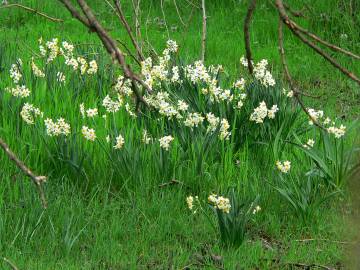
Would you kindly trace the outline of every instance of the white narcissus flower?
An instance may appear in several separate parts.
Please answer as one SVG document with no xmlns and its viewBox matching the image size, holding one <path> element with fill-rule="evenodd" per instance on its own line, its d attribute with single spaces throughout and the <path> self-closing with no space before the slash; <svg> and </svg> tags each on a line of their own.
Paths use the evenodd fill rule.
<svg viewBox="0 0 360 270">
<path fill-rule="evenodd" d="M 169 136 L 165 136 L 159 139 L 160 147 L 167 151 L 169 150 L 170 144 L 174 139 L 171 135 L 167 135 Z"/>
<path fill-rule="evenodd" d="M 91 117 L 90 118 L 94 117 L 98 115 L 98 109 L 96 108 L 92 108 L 94 109 L 90 109 L 86 110 L 86 113 L 87 117 Z"/>
<path fill-rule="evenodd" d="M 193 208 L 193 204 L 194 200 L 193 195 L 192 197 L 191 195 L 187 197 L 186 200 L 187 204 L 189 209 L 192 210 Z"/>
<path fill-rule="evenodd" d="M 303 145 L 304 148 L 309 149 L 313 147 L 315 143 L 316 142 L 312 139 L 309 139 L 306 144 Z"/>
<path fill-rule="evenodd" d="M 208 198 L 209 203 L 213 205 L 216 208 L 222 211 L 223 212 L 228 214 L 230 211 L 231 207 L 230 200 L 227 198 L 220 196 L 219 196 L 215 194 L 210 194 Z"/>
<path fill-rule="evenodd" d="M 143 133 L 142 138 L 142 142 L 145 144 L 149 144 L 152 140 L 152 139 L 148 134 L 147 130 L 144 130 Z"/>
<path fill-rule="evenodd" d="M 278 170 L 285 174 L 289 172 L 291 167 L 291 163 L 290 161 L 286 161 L 282 162 L 281 161 L 277 161 L 276 164 L 276 168 L 277 166 Z"/>
<path fill-rule="evenodd" d="M 68 136 L 70 133 L 70 124 L 66 123 L 64 119 L 63 118 L 59 118 L 55 123 L 52 119 L 48 118 L 43 122 L 45 123 L 47 135 L 52 137 L 55 136 L 63 135 Z"/>
<path fill-rule="evenodd" d="M 96 137 L 96 135 L 95 130 L 90 128 L 86 126 L 83 126 L 81 132 L 82 130 L 82 134 L 86 140 L 93 141 L 95 141 Z"/>
<path fill-rule="evenodd" d="M 115 149 L 121 149 L 123 146 L 125 142 L 125 141 L 122 135 L 118 135 L 116 138 L 116 144 L 114 146 Z"/>
<path fill-rule="evenodd" d="M 30 125 L 34 124 L 35 117 L 43 117 L 43 112 L 41 112 L 39 108 L 37 108 L 31 104 L 25 103 L 21 110 L 20 114 L 22 118 L 26 123 Z"/>
<path fill-rule="evenodd" d="M 340 138 L 344 136 L 346 131 L 346 126 L 342 125 L 338 128 L 334 126 L 330 126 L 332 127 L 327 128 L 328 133 L 330 134 L 334 134 L 335 138 Z"/>
</svg>

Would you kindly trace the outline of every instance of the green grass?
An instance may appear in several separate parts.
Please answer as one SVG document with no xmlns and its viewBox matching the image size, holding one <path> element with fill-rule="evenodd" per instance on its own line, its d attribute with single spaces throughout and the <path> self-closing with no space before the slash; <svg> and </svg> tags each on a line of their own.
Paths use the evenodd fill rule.
<svg viewBox="0 0 360 270">
<path fill-rule="evenodd" d="M 252 132 L 258 132 L 257 127 L 242 122 L 240 113 L 230 141 L 225 143 L 203 136 L 202 131 L 192 133 L 162 119 L 157 123 L 146 119 L 154 113 L 145 114 L 142 118 L 134 120 L 123 111 L 107 122 L 112 131 L 121 133 L 126 139 L 125 148 L 119 153 L 109 149 L 104 140 L 108 131 L 104 126 L 104 120 L 100 118 L 93 122 L 79 118 L 78 105 L 84 101 L 87 107 L 97 106 L 109 90 L 118 71 L 112 66 L 108 66 L 109 60 L 95 34 L 90 34 L 55 1 L 20 1 L 66 21 L 60 25 L 21 10 L 0 10 L 0 134 L 28 165 L 36 172 L 50 176 L 45 191 L 50 204 L 47 210 L 42 209 L 35 188 L 0 151 L 2 185 L 0 189 L 0 255 L 11 260 L 21 269 L 185 269 L 213 269 L 220 266 L 226 269 L 293 269 L 291 263 L 319 264 L 340 267 L 345 261 L 343 247 L 331 240 L 347 240 L 347 225 L 340 212 L 347 204 L 346 196 L 339 195 L 321 205 L 310 220 L 304 221 L 295 215 L 290 206 L 269 184 L 278 184 L 274 164 L 277 159 L 292 159 L 293 177 L 300 177 L 315 163 L 299 149 L 283 142 L 294 137 L 281 133 L 276 143 L 277 133 L 282 124 L 281 120 L 254 138 Z M 40 35 L 46 40 L 56 37 L 79 44 L 77 52 L 99 60 L 99 74 L 83 81 L 66 70 L 65 74 L 70 81 L 64 86 L 54 83 L 56 72 L 63 66 L 59 62 L 47 71 L 47 79 L 34 80 L 29 71 L 25 70 L 26 81 L 33 93 L 29 100 L 42 108 L 48 117 L 57 118 L 63 115 L 72 125 L 73 132 L 67 141 L 46 137 L 43 123 L 30 128 L 23 122 L 19 114 L 23 101 L 12 98 L 2 90 L 9 85 L 8 70 L 18 57 L 28 61 L 37 47 L 37 40 Z M 359 87 L 342 75 L 287 33 L 285 43 L 288 49 L 290 69 L 305 91 L 325 95 L 319 100 L 306 100 L 309 107 L 325 104 L 324 111 L 331 116 L 344 115 L 347 123 L 359 113 Z M 262 211 L 250 222 L 245 241 L 239 249 L 225 248 L 204 216 L 192 214 L 186 207 L 185 199 L 190 193 L 205 199 L 211 191 L 225 195 L 230 187 L 235 187 L 243 197 L 252 197 L 259 194 Z M 207 64 L 223 64 L 228 74 L 224 74 L 225 82 L 246 73 L 239 65 L 239 57 L 244 54 L 242 23 L 246 8 L 244 1 L 228 1 L 208 4 L 208 27 Z M 341 16 L 348 13 L 348 3 L 333 1 L 325 2 L 310 3 L 313 10 L 323 14 L 320 19 L 309 11 L 308 18 L 300 21 L 308 28 L 335 43 L 359 53 L 359 28 L 354 27 L 360 16 Z M 252 26 L 252 41 L 255 60 L 268 58 L 276 77 L 281 77 L 276 41 L 277 15 L 269 3 L 259 3 Z M 201 18 L 198 10 L 186 32 L 180 23 L 171 1 L 164 1 L 166 18 L 170 38 L 178 41 L 180 48 L 179 60 L 188 63 L 200 57 Z M 148 20 L 148 27 L 143 27 L 143 35 L 160 54 L 168 37 L 165 27 L 161 24 L 162 14 L 158 1 L 144 1 L 142 20 Z M 169 152 L 161 151 L 156 144 L 146 147 L 138 144 L 144 126 L 156 137 L 171 133 L 177 135 Z M 111 17 L 103 1 L 90 1 L 112 35 L 129 43 L 116 18 Z M 301 139 L 316 137 L 317 147 L 322 152 L 322 140 L 317 129 L 306 130 L 303 126 L 304 116 L 295 117 L 294 123 L 286 112 L 279 118 L 288 121 L 286 128 L 300 134 Z M 83 122 L 96 127 L 99 143 L 84 142 L 79 133 Z M 339 61 L 359 75 L 360 65 L 341 56 Z M 191 8 L 186 6 L 184 1 L 178 1 L 184 21 L 189 17 Z M 247 112 L 255 107 L 263 96 L 252 96 L 254 103 L 245 108 Z M 350 133 L 345 143 L 346 149 L 350 149 L 355 134 Z M 181 181 L 180 185 L 158 186 L 173 179 Z M 232 118 L 232 112 L 222 107 L 218 113 Z M 200 111 L 208 111 L 208 107 L 194 100 Z M 304 238 L 318 239 L 310 242 L 295 241 Z M 321 196 L 328 192 L 320 182 Z M 342 33 L 349 35 L 346 40 L 339 38 Z M 0 266 L 5 269 L 9 266 L 1 261 Z M 268 100 L 277 98 L 265 95 Z"/>
</svg>

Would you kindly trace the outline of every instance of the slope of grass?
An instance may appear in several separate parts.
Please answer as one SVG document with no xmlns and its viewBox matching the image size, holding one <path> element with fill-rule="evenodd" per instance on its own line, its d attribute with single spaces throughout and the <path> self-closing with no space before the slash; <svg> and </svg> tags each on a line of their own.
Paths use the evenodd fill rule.
<svg viewBox="0 0 360 270">
<path fill-rule="evenodd" d="M 118 155 L 112 165 L 99 145 L 80 142 L 78 133 L 72 135 L 70 146 L 63 140 L 50 139 L 43 134 L 41 125 L 32 128 L 24 124 L 19 115 L 22 102 L 9 97 L 2 89 L 10 83 L 7 71 L 17 58 L 28 59 L 37 49 L 37 38 L 41 36 L 46 40 L 56 36 L 79 44 L 76 49 L 80 53 L 98 60 L 101 72 L 93 78 L 83 81 L 72 78 L 65 87 L 54 83 L 58 66 L 47 72 L 51 75 L 48 80 L 35 80 L 28 71 L 25 76 L 35 94 L 31 101 L 41 106 L 50 118 L 64 116 L 79 128 L 82 123 L 77 112 L 80 102 L 95 106 L 110 89 L 114 79 L 113 68 L 107 68 L 108 59 L 95 35 L 87 32 L 61 8 L 57 1 L 32 1 L 20 2 L 66 20 L 63 24 L 52 23 L 32 14 L 19 10 L 0 10 L 0 42 L 0 134 L 31 168 L 50 177 L 45 190 L 49 201 L 49 210 L 42 210 L 34 188 L 0 151 L 0 176 L 3 181 L 0 190 L 0 254 L 14 262 L 21 269 L 213 269 L 220 266 L 226 269 L 294 269 L 291 263 L 318 264 L 339 267 L 343 261 L 343 249 L 337 242 L 319 240 L 303 242 L 297 240 L 306 238 L 335 240 L 343 237 L 344 222 L 338 211 L 338 198 L 317 210 L 310 224 L 305 224 L 293 214 L 285 200 L 281 199 L 268 183 L 275 179 L 273 143 L 246 145 L 234 151 L 233 145 L 216 143 L 199 171 L 194 161 L 202 152 L 195 134 L 188 151 L 183 153 L 179 142 L 164 158 L 157 147 L 143 148 L 138 146 L 136 140 L 126 142 L 127 155 Z M 225 193 L 230 186 L 235 186 L 245 195 L 251 196 L 260 193 L 262 210 L 254 219 L 244 244 L 238 250 L 224 248 L 204 216 L 190 214 L 184 200 L 190 193 L 205 197 L 211 192 Z M 326 104 L 325 111 L 331 115 L 342 114 L 356 116 L 359 110 L 358 106 L 359 88 L 340 74 L 287 33 L 285 42 L 288 49 L 290 69 L 306 91 L 325 94 L 322 100 L 307 100 L 311 105 Z M 207 64 L 223 64 L 231 77 L 241 72 L 238 60 L 244 51 L 242 25 L 246 5 L 243 0 L 209 3 Z M 159 54 L 169 36 L 180 42 L 180 60 L 187 62 L 197 59 L 200 53 L 201 20 L 199 10 L 195 12 L 187 30 L 182 26 L 170 0 L 165 2 L 165 14 L 169 35 L 163 23 L 163 16 L 158 1 L 145 1 L 143 9 L 143 35 Z M 319 2 L 311 5 L 313 11 L 308 13 L 309 18 L 301 21 L 311 29 L 337 44 L 341 34 L 345 33 L 349 36 L 340 44 L 359 53 L 359 28 L 355 28 L 359 14 L 344 19 L 343 13 L 348 11 L 348 6 L 337 1 Z M 255 15 L 252 38 L 255 59 L 268 58 L 273 68 L 273 72 L 280 77 L 276 38 L 277 19 L 271 5 L 261 3 Z M 141 130 L 146 121 L 133 120 L 123 112 L 113 121 L 126 138 L 136 138 L 140 142 Z M 119 28 L 117 19 L 108 16 L 110 12 L 103 1 L 90 1 L 113 36 L 126 40 L 128 36 Z M 301 151 L 288 147 L 285 155 L 295 159 L 303 169 L 310 163 Z M 340 61 L 350 69 L 360 72 L 359 64 L 340 57 Z M 179 1 L 182 18 L 186 21 L 192 9 Z M 183 184 L 158 187 L 174 178 Z M 153 132 L 170 131 L 164 127 L 160 128 L 152 126 Z M 314 10 L 321 10 L 321 21 L 313 14 Z M 105 129 L 100 129 L 99 136 L 105 137 Z M 66 78 L 71 78 L 71 72 L 65 72 Z M 340 9 L 334 9 L 332 4 L 338 5 Z M 9 266 L 3 261 L 2 268 Z M 129 11 L 129 3 L 124 7 Z"/>
</svg>

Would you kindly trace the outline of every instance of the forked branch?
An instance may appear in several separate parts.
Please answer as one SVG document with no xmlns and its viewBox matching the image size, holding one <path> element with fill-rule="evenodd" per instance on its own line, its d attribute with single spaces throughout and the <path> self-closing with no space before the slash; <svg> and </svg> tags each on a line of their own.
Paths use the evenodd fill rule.
<svg viewBox="0 0 360 270">
<path fill-rule="evenodd" d="M 95 16 L 93 12 L 86 2 L 85 0 L 76 0 L 81 9 L 84 16 L 79 13 L 69 0 L 58 0 L 69 10 L 73 17 L 77 19 L 81 22 L 88 28 L 96 33 L 102 42 L 108 53 L 118 62 L 122 69 L 124 73 L 124 77 L 129 79 L 138 83 L 145 89 L 149 92 L 151 92 L 151 90 L 146 83 L 141 80 L 139 76 L 135 74 L 127 64 L 125 60 L 125 57 L 121 50 L 117 46 L 116 41 L 110 37 L 110 36 L 98 21 Z M 133 89 L 137 102 L 140 102 L 147 106 L 147 103 L 142 96 L 138 88 L 134 87 Z"/>
<path fill-rule="evenodd" d="M 31 180 L 36 186 L 38 190 L 42 204 L 44 208 L 47 208 L 47 203 L 46 198 L 44 192 L 42 188 L 42 184 L 46 182 L 47 178 L 46 176 L 38 176 L 33 173 L 15 154 L 5 142 L 0 137 L 0 146 L 11 161 L 13 161 L 18 168 L 28 177 L 31 179 Z"/>
<path fill-rule="evenodd" d="M 316 37 L 318 42 L 325 45 L 330 45 L 330 43 L 325 43 L 321 39 L 310 33 L 306 30 L 301 28 L 289 18 L 284 7 L 282 0 L 276 0 L 276 5 L 280 16 L 285 25 L 291 30 L 293 34 L 297 37 L 304 43 L 314 50 L 336 68 L 351 79 L 358 83 L 360 86 L 360 79 L 354 74 L 345 68 L 340 65 L 335 59 L 330 56 L 319 47 L 315 44 L 303 36 L 304 34 L 312 38 Z M 339 51 L 340 47 L 333 46 L 331 48 Z M 357 57 L 354 53 L 351 57 Z M 344 52 L 343 48 L 340 52 Z"/>
</svg>

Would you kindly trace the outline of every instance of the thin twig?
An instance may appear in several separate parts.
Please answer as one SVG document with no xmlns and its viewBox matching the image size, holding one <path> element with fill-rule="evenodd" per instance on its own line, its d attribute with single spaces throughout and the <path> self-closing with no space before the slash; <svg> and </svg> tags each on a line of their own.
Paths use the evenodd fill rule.
<svg viewBox="0 0 360 270">
<path fill-rule="evenodd" d="M 296 242 L 306 242 L 321 241 L 334 243 L 343 244 L 356 244 L 356 242 L 339 241 L 335 240 L 325 239 L 315 239 L 312 238 L 308 239 L 303 239 L 293 240 Z"/>
<path fill-rule="evenodd" d="M 202 44 L 201 59 L 203 63 L 205 61 L 206 47 L 206 42 L 207 22 L 206 9 L 205 0 L 202 0 Z"/>
<path fill-rule="evenodd" d="M 55 18 L 48 15 L 35 9 L 19 4 L 15 4 L 17 3 L 13 4 L 9 4 L 1 6 L 0 5 L 0 9 L 7 8 L 17 7 L 33 13 L 43 17 L 51 21 L 56 22 L 63 22 L 63 20 L 61 19 Z"/>
<path fill-rule="evenodd" d="M 305 14 L 304 16 L 303 12 L 306 8 L 304 7 L 300 10 L 298 11 L 294 10 L 288 5 L 284 3 L 284 6 L 286 9 L 287 10 L 295 17 L 301 17 L 305 18 Z"/>
<path fill-rule="evenodd" d="M 137 64 L 141 66 L 141 63 L 137 58 L 130 50 L 125 43 L 118 39 L 116 41 L 122 45 L 130 57 L 133 58 L 133 59 Z"/>
<path fill-rule="evenodd" d="M 13 161 L 18 168 L 27 176 L 29 177 L 36 186 L 38 190 L 42 204 L 44 208 L 47 208 L 47 203 L 46 198 L 44 192 L 42 188 L 42 184 L 46 182 L 47 178 L 46 176 L 38 176 L 33 173 L 15 154 L 5 142 L 0 138 L 0 146 L 11 161 Z"/>
<path fill-rule="evenodd" d="M 251 51 L 250 38 L 250 25 L 252 17 L 256 7 L 256 0 L 250 0 L 250 4 L 249 4 L 247 12 L 244 23 L 244 34 L 245 44 L 246 56 L 248 63 L 248 68 L 251 75 L 253 72 L 252 55 Z"/>
<path fill-rule="evenodd" d="M 173 1 L 176 11 L 181 23 L 182 23 L 185 28 L 186 26 L 186 25 L 183 20 L 180 13 L 179 9 L 177 5 L 176 0 L 173 0 Z"/>
<path fill-rule="evenodd" d="M 135 32 L 137 43 L 138 45 L 139 43 L 140 51 L 143 55 L 142 47 L 143 49 L 143 42 L 142 38 L 140 24 L 141 26 L 141 17 L 140 10 L 141 12 L 140 5 L 141 0 L 132 0 L 132 2 L 135 18 Z M 136 1 L 136 5 L 135 3 L 134 1 Z"/>
<path fill-rule="evenodd" d="M 184 184 L 182 182 L 175 179 L 173 179 L 169 182 L 163 183 L 159 185 L 160 188 L 165 187 L 171 185 L 179 184 L 182 185 Z"/>
</svg>

